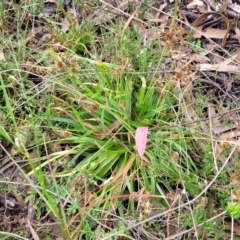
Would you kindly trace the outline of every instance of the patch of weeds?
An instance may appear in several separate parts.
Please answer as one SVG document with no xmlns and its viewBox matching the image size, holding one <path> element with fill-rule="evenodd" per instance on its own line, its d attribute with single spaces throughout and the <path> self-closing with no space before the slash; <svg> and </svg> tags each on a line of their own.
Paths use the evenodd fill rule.
<svg viewBox="0 0 240 240">
<path fill-rule="evenodd" d="M 234 219 L 239 218 L 240 214 L 240 199 L 239 180 L 239 161 L 235 166 L 234 170 L 231 174 L 230 179 L 231 179 L 231 183 L 229 185 L 229 191 L 231 191 L 231 199 L 230 197 L 223 199 L 223 203 L 225 207 L 226 205 L 226 209 L 230 215 L 230 216 L 234 218 Z"/>
<path fill-rule="evenodd" d="M 189 133 L 178 128 L 167 129 L 172 125 L 167 125 L 176 117 L 174 109 L 178 101 L 173 94 L 167 91 L 159 92 L 154 83 L 154 79 L 147 79 L 142 75 L 137 75 L 122 70 L 109 67 L 105 63 L 100 63 L 95 66 L 95 75 L 93 79 L 91 75 L 83 77 L 78 73 L 68 72 L 57 80 L 56 91 L 65 93 L 63 98 L 55 97 L 53 103 L 47 108 L 46 117 L 49 125 L 55 130 L 66 129 L 72 132 L 73 136 L 62 139 L 62 144 L 70 146 L 77 154 L 70 160 L 67 168 L 57 173 L 57 177 L 66 177 L 74 175 L 79 172 L 87 172 L 90 177 L 97 187 L 91 191 L 91 197 L 87 199 L 92 202 L 91 198 L 95 198 L 91 209 L 102 208 L 106 211 L 111 211 L 116 208 L 117 200 L 113 197 L 129 194 L 131 195 L 142 190 L 146 194 L 163 196 L 161 200 L 152 198 L 150 202 L 168 207 L 167 192 L 173 191 L 173 187 L 181 178 L 189 193 L 197 195 L 202 187 L 197 176 L 198 171 L 188 152 L 193 147 Z M 136 155 L 134 145 L 134 131 L 139 126 L 150 126 L 149 145 L 145 157 L 141 159 Z M 129 217 L 135 218 L 136 202 L 129 199 L 123 211 L 125 215 L 129 211 Z M 171 154 L 180 155 L 174 159 L 171 159 Z"/>
<path fill-rule="evenodd" d="M 240 202 L 236 202 L 238 203 L 228 203 L 227 208 L 227 210 L 231 216 L 231 217 L 235 218 L 239 218 L 240 216 Z"/>
<path fill-rule="evenodd" d="M 92 23 L 88 23 L 83 26 L 84 27 L 76 26 L 71 28 L 65 33 L 61 31 L 57 30 L 56 29 L 55 36 L 56 40 L 60 42 L 61 44 L 62 45 L 66 47 L 75 53 L 81 55 L 85 53 L 86 55 L 86 49 L 92 49 L 93 45 L 92 47 L 91 45 L 96 37 L 96 35 L 93 28 L 95 27 L 90 24 Z"/>
<path fill-rule="evenodd" d="M 189 45 L 191 48 L 193 52 L 198 53 L 199 53 L 199 54 L 204 56 L 208 54 L 207 51 L 205 51 L 202 47 L 202 43 L 201 39 L 194 39 L 190 32 L 188 35 L 188 38 L 186 40 Z"/>
<path fill-rule="evenodd" d="M 205 55 L 208 53 L 202 48 L 202 43 L 200 39 L 197 40 L 193 41 L 192 45 L 193 49 L 193 51 L 198 53 L 204 56 Z"/>
<path fill-rule="evenodd" d="M 10 192 L 16 192 L 17 190 L 16 191 L 16 186 L 14 184 L 10 184 L 7 180 L 7 178 L 1 178 L 1 185 L 0 194 L 2 194 Z"/>
<path fill-rule="evenodd" d="M 209 143 L 204 150 L 203 169 L 204 177 L 208 179 L 212 179 L 214 177 L 215 173 L 215 164 L 213 160 L 214 157 L 212 153 L 212 147 Z"/>
</svg>

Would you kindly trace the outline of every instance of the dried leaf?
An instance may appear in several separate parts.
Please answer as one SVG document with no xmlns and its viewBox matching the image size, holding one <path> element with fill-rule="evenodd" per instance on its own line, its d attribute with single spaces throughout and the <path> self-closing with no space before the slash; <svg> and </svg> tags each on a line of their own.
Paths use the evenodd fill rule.
<svg viewBox="0 0 240 240">
<path fill-rule="evenodd" d="M 198 70 L 201 71 L 216 71 L 223 72 L 234 73 L 238 73 L 239 75 L 240 71 L 240 67 L 238 66 L 225 65 L 225 66 L 221 64 L 207 64 L 203 63 L 205 64 L 199 64 L 199 66 Z"/>
<path fill-rule="evenodd" d="M 4 53 L 1 49 L 0 54 L 0 62 L 1 60 L 4 61 L 5 59 Z"/>
<path fill-rule="evenodd" d="M 195 54 L 192 54 L 192 57 L 195 62 L 202 63 L 209 63 L 210 61 L 211 60 L 207 57 L 197 53 L 193 53 Z"/>
<path fill-rule="evenodd" d="M 209 121 L 211 129 L 211 130 L 215 135 L 229 131 L 236 127 L 234 126 L 230 126 L 221 124 L 220 120 L 219 119 L 219 114 L 217 114 L 215 106 L 209 104 L 208 107 L 208 111 Z"/>
<path fill-rule="evenodd" d="M 193 0 L 193 2 L 192 2 L 187 5 L 187 9 L 192 10 L 200 10 L 198 11 L 203 12 L 205 10 L 205 6 L 203 2 L 199 0 Z"/>
<path fill-rule="evenodd" d="M 75 8 L 70 8 L 68 5 L 67 9 L 68 9 L 67 11 L 68 17 L 65 17 L 63 21 L 62 20 L 61 28 L 64 33 L 68 32 L 71 28 L 74 23 L 74 25 L 78 22 L 77 18 L 78 20 L 78 14 Z"/>
<path fill-rule="evenodd" d="M 231 10 L 239 14 L 240 12 L 240 8 L 239 4 L 234 2 L 235 1 L 228 1 L 227 3 L 227 7 Z"/>
<path fill-rule="evenodd" d="M 212 104 L 208 104 L 208 115 L 211 128 L 211 129 L 215 134 L 215 128 L 221 127 L 221 124 L 219 120 L 219 116 L 216 111 L 216 106 L 215 106 Z"/>
<path fill-rule="evenodd" d="M 238 40 L 239 44 L 240 42 L 240 31 L 238 27 L 236 25 L 235 30 L 236 36 Z"/>
<path fill-rule="evenodd" d="M 61 28 L 64 33 L 68 32 L 70 28 L 71 25 L 67 18 L 65 18 L 62 23 L 61 26 L 62 24 Z"/>
<path fill-rule="evenodd" d="M 203 29 L 202 27 L 196 27 L 195 26 L 194 31 L 193 37 L 196 38 L 201 38 L 199 37 L 203 36 L 207 38 L 210 38 L 223 39 L 227 33 L 227 30 L 218 29 L 214 28 L 208 28 L 204 30 Z"/>
<path fill-rule="evenodd" d="M 147 139 L 148 127 L 140 127 L 138 128 L 137 129 L 135 134 L 135 138 L 136 148 L 138 152 L 141 158 L 143 156 L 146 148 Z"/>
<path fill-rule="evenodd" d="M 223 66 L 227 65 L 234 62 L 235 61 L 236 63 L 235 59 L 236 60 L 238 61 L 239 57 L 239 53 L 237 53 L 235 54 L 221 62 L 219 64 Z"/>
<path fill-rule="evenodd" d="M 234 63 L 234 62 L 238 62 L 240 58 L 240 54 L 238 51 L 236 54 L 228 58 L 223 61 L 222 61 L 217 64 L 206 64 L 204 63 L 199 65 L 200 72 L 201 71 L 215 71 L 224 72 L 235 73 L 239 73 L 240 71 L 240 67 L 238 66 L 228 65 Z"/>
<path fill-rule="evenodd" d="M 207 38 L 211 38 L 222 39 L 222 45 L 224 45 L 228 36 L 229 26 L 229 21 L 224 15 L 217 12 L 208 12 L 203 14 L 192 23 L 191 26 L 193 27 L 194 31 L 193 37 L 195 38 L 199 38 L 202 36 L 206 37 Z M 220 15 L 220 18 L 221 16 L 223 22 L 225 23 L 226 29 L 222 29 L 212 28 L 210 27 L 205 29 L 204 30 L 202 26 L 199 26 L 205 21 L 208 16 L 213 15 Z"/>
</svg>

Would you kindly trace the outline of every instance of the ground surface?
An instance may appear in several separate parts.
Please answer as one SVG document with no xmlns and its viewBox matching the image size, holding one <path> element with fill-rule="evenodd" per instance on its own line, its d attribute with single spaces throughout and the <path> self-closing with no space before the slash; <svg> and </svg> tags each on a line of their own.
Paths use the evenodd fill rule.
<svg viewBox="0 0 240 240">
<path fill-rule="evenodd" d="M 230 1 L 216 2 L 208 0 L 174 2 L 149 0 L 145 1 L 31 1 L 10 1 L 0 2 L 1 36 L 0 51 L 0 239 L 147 239 L 240 239 L 240 180 L 239 143 L 240 127 L 239 102 L 240 84 L 239 80 L 240 42 L 240 4 Z"/>
</svg>

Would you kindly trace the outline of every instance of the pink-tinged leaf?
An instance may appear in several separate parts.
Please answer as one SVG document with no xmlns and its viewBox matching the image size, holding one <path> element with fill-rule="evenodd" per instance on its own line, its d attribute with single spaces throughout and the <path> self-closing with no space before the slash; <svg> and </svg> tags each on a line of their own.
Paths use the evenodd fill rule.
<svg viewBox="0 0 240 240">
<path fill-rule="evenodd" d="M 138 153 L 140 156 L 141 157 L 143 156 L 146 148 L 147 139 L 148 127 L 140 127 L 136 129 L 135 136 L 136 150 L 137 148 Z"/>
</svg>

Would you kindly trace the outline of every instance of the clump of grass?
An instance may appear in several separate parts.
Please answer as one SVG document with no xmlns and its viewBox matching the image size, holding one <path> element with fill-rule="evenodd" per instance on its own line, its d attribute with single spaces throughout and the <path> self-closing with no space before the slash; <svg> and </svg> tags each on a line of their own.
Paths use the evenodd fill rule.
<svg viewBox="0 0 240 240">
<path fill-rule="evenodd" d="M 144 74 L 138 74 L 133 70 L 125 69 L 119 64 L 115 65 L 104 63 L 99 60 L 91 61 L 81 58 L 70 52 L 68 58 L 57 55 L 53 52 L 50 53 L 56 63 L 62 66 L 57 70 L 63 73 L 55 81 L 55 91 L 58 95 L 53 97 L 51 103 L 46 109 L 46 118 L 48 125 L 55 131 L 64 131 L 72 133 L 70 137 L 64 137 L 59 144 L 69 146 L 76 154 L 70 158 L 63 170 L 54 174 L 65 183 L 67 178 L 79 175 L 84 175 L 92 182 L 89 190 L 91 193 L 84 204 L 92 206 L 85 209 L 86 213 L 91 214 L 97 209 L 101 208 L 105 212 L 121 210 L 123 215 L 128 212 L 129 218 L 136 219 L 137 199 L 131 200 L 131 196 L 140 191 L 150 196 L 150 203 L 160 207 L 170 207 L 170 202 L 166 193 L 173 191 L 173 187 L 181 179 L 187 191 L 194 195 L 198 193 L 203 186 L 199 181 L 197 168 L 189 155 L 187 150 L 193 150 L 194 146 L 188 130 L 180 129 L 174 124 L 176 117 L 176 111 L 178 100 L 175 94 L 176 90 L 174 82 L 169 81 L 163 82 L 161 89 L 156 86 L 156 77 L 150 72 L 146 72 L 148 64 L 162 64 L 153 58 L 152 52 L 142 48 L 141 44 L 137 38 L 131 45 L 142 49 L 143 53 L 136 58 L 130 58 L 129 51 L 126 51 L 126 43 L 119 41 L 117 48 L 123 59 L 126 59 Z M 144 158 L 138 157 L 135 151 L 134 132 L 138 126 L 146 126 L 150 127 L 149 140 L 149 145 Z M 86 64 L 93 74 L 83 74 L 84 70 L 72 71 Z M 121 206 L 122 196 L 129 196 L 125 206 Z M 82 222 L 76 231 L 83 231 L 86 222 Z M 74 65 L 66 59 L 75 59 Z M 88 65 L 89 61 L 95 65 Z M 174 154 L 178 157 L 171 158 Z M 186 140 L 189 135 L 189 141 Z"/>
</svg>

